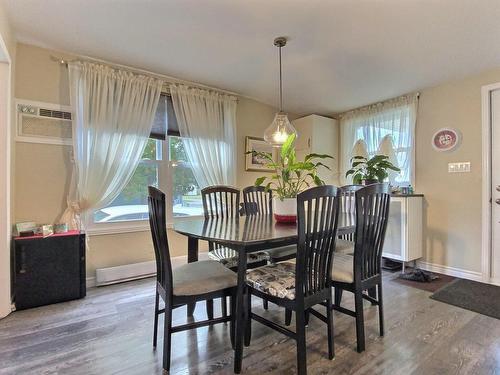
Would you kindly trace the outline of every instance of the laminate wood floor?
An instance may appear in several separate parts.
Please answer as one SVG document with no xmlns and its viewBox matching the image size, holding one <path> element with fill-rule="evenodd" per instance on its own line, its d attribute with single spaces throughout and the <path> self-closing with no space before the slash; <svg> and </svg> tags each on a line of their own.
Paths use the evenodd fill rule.
<svg viewBox="0 0 500 375">
<path fill-rule="evenodd" d="M 395 274 L 386 274 L 384 278 L 386 337 L 378 337 L 377 308 L 365 303 L 367 351 L 359 355 L 355 350 L 355 326 L 353 318 L 335 312 L 335 342 L 336 358 L 330 362 L 327 357 L 325 325 L 312 316 L 307 332 L 309 374 L 500 374 L 500 321 L 430 299 L 430 293 L 391 281 Z M 134 375 L 161 374 L 161 338 L 156 353 L 152 348 L 152 334 L 154 291 L 153 278 L 112 286 L 90 289 L 85 299 L 16 312 L 0 321 L 0 374 L 100 374 L 129 374 Z M 219 325 L 174 334 L 171 374 L 232 374 L 233 356 L 228 337 L 229 325 Z M 255 322 L 251 346 L 244 350 L 242 374 L 295 374 L 295 342 Z M 255 311 L 277 320 L 282 320 L 284 313 L 272 304 L 267 312 L 262 311 L 260 301 L 254 300 Z M 186 312 L 184 308 L 174 311 L 174 323 L 185 321 Z M 199 319 L 204 318 L 205 306 L 198 304 L 195 315 Z M 344 302 L 352 308 L 353 298 L 346 292 Z"/>
</svg>

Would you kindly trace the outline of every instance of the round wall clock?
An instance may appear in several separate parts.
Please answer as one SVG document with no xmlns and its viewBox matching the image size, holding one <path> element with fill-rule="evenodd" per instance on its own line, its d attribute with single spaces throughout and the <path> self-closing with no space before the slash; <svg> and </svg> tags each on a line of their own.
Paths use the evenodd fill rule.
<svg viewBox="0 0 500 375">
<path fill-rule="evenodd" d="M 432 138 L 432 144 L 435 150 L 442 152 L 455 150 L 461 143 L 461 133 L 457 130 L 449 128 L 442 128 L 435 133 Z"/>
</svg>

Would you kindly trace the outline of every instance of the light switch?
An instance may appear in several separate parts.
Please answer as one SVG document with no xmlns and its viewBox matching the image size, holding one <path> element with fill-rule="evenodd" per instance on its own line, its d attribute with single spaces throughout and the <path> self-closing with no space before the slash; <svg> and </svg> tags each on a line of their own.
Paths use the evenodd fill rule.
<svg viewBox="0 0 500 375">
<path fill-rule="evenodd" d="M 456 162 L 454 163 L 448 163 L 448 172 L 451 173 L 466 173 L 470 172 L 471 168 L 471 163 L 469 162 Z"/>
</svg>

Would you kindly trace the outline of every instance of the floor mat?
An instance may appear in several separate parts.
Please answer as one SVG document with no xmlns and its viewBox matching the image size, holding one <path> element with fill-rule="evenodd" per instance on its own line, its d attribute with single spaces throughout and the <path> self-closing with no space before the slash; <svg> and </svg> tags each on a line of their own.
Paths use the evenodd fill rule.
<svg viewBox="0 0 500 375">
<path fill-rule="evenodd" d="M 493 318 L 500 319 L 500 287 L 473 281 L 461 279 L 458 279 L 439 290 L 430 297 L 435 300 L 476 312 Z"/>
</svg>

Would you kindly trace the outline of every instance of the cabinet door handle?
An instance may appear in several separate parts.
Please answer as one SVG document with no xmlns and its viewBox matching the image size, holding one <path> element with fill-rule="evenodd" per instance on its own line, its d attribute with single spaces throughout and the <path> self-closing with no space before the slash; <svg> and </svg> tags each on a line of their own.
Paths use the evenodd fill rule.
<svg viewBox="0 0 500 375">
<path fill-rule="evenodd" d="M 495 200 L 496 204 L 500 205 L 500 199 L 497 199 Z"/>
</svg>

